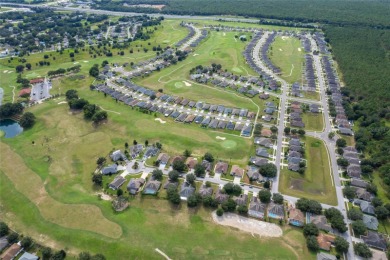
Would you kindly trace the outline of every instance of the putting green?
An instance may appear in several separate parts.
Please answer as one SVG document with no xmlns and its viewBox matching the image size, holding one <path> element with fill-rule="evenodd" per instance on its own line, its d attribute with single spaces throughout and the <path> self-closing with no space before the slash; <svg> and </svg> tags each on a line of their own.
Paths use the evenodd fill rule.
<svg viewBox="0 0 390 260">
<path fill-rule="evenodd" d="M 234 141 L 230 140 L 225 140 L 227 141 L 223 141 L 221 144 L 222 147 L 224 148 L 231 149 L 236 147 L 237 145 L 238 144 Z"/>
<path fill-rule="evenodd" d="M 41 76 L 37 73 L 35 72 L 31 72 L 33 73 L 26 74 L 26 78 L 36 78 Z"/>
<path fill-rule="evenodd" d="M 176 82 L 175 85 L 176 88 L 180 88 L 184 87 L 184 83 L 182 82 Z"/>
<path fill-rule="evenodd" d="M 236 67 L 232 68 L 232 71 L 238 73 L 242 73 L 243 72 L 240 68 Z"/>
</svg>

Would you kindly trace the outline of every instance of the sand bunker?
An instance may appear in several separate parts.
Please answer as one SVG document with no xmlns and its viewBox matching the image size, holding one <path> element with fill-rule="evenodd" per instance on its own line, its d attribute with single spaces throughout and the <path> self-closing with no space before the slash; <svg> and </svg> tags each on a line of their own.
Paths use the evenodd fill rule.
<svg viewBox="0 0 390 260">
<path fill-rule="evenodd" d="M 186 85 L 184 86 L 190 87 L 188 86 L 192 86 L 192 84 L 188 83 L 190 82 L 184 81 L 182 82 Z"/>
<path fill-rule="evenodd" d="M 68 102 L 64 101 L 60 101 L 62 102 L 58 102 L 58 105 L 62 104 L 66 104 Z"/>
<path fill-rule="evenodd" d="M 298 48 L 298 51 L 301 52 L 302 51 L 301 48 Z"/>
<path fill-rule="evenodd" d="M 15 72 L 13 71 L 8 71 L 8 74 Z"/>
<path fill-rule="evenodd" d="M 160 123 L 164 124 L 167 122 L 159 118 L 157 118 L 155 120 L 160 122 Z"/>
<path fill-rule="evenodd" d="M 9 70 L 4 70 L 3 73 L 7 73 L 8 71 Z"/>
<path fill-rule="evenodd" d="M 289 37 L 285 36 L 282 36 L 281 39 L 283 40 L 285 40 Z"/>
<path fill-rule="evenodd" d="M 198 56 L 200 54 L 195 54 L 197 53 L 193 54 L 193 56 Z"/>
<path fill-rule="evenodd" d="M 75 62 L 72 64 L 78 64 L 80 62 Z"/>
<path fill-rule="evenodd" d="M 223 32 L 223 36 L 226 36 L 226 34 L 227 33 Z"/>
<path fill-rule="evenodd" d="M 283 51 L 283 50 L 279 48 L 279 51 Z"/>
<path fill-rule="evenodd" d="M 226 138 L 224 137 L 216 136 L 216 139 L 222 140 L 226 140 Z"/>
<path fill-rule="evenodd" d="M 86 63 L 90 62 L 86 60 L 82 62 Z"/>
<path fill-rule="evenodd" d="M 237 228 L 245 232 L 251 233 L 252 235 L 255 234 L 266 237 L 282 237 L 282 229 L 275 224 L 265 222 L 258 220 L 248 218 L 232 213 L 225 213 L 220 217 L 217 216 L 215 210 L 212 214 L 213 221 L 218 224 Z"/>
</svg>

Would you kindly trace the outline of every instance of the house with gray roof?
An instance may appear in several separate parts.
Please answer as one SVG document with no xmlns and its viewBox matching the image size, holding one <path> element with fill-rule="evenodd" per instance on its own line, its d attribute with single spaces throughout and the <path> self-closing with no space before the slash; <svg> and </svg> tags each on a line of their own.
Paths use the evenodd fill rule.
<svg viewBox="0 0 390 260">
<path fill-rule="evenodd" d="M 7 236 L 4 236 L 0 238 L 0 252 L 9 245 L 7 238 Z"/>
<path fill-rule="evenodd" d="M 204 185 L 200 188 L 199 193 L 202 198 L 203 198 L 207 196 L 211 196 L 213 193 L 213 191 L 212 187 L 207 187 Z"/>
<path fill-rule="evenodd" d="M 307 218 L 309 223 L 312 223 L 316 225 L 318 229 L 323 230 L 329 232 L 333 232 L 333 230 L 331 226 L 327 221 L 327 218 L 323 215 L 314 215 L 310 213 L 307 213 Z"/>
<path fill-rule="evenodd" d="M 363 218 L 362 220 L 367 228 L 371 230 L 378 230 L 378 227 L 379 223 L 376 217 L 374 216 L 363 214 Z"/>
<path fill-rule="evenodd" d="M 113 152 L 110 156 L 112 160 L 113 161 L 115 162 L 119 160 L 127 160 L 126 156 L 119 150 L 117 150 Z"/>
<path fill-rule="evenodd" d="M 102 168 L 101 172 L 103 175 L 107 175 L 114 174 L 118 171 L 117 168 L 117 164 L 113 164 L 108 166 L 107 166 L 103 168 Z"/>
<path fill-rule="evenodd" d="M 113 190 L 117 190 L 123 185 L 126 180 L 125 178 L 119 175 L 120 176 L 116 176 L 113 181 L 109 184 L 109 188 L 111 188 Z"/>
<path fill-rule="evenodd" d="M 267 164 L 269 162 L 268 159 L 263 158 L 255 156 L 251 156 L 249 161 L 256 166 L 261 166 Z"/>
<path fill-rule="evenodd" d="M 137 178 L 135 179 L 131 179 L 128 184 L 127 187 L 128 192 L 133 195 L 137 194 L 140 188 L 144 185 L 145 181 L 143 178 Z"/>
<path fill-rule="evenodd" d="M 184 182 L 179 193 L 180 194 L 180 198 L 183 200 L 187 200 L 189 196 L 190 196 L 195 193 L 195 188 L 186 182 Z"/>
<path fill-rule="evenodd" d="M 269 202 L 267 213 L 268 213 L 268 217 L 276 219 L 284 219 L 284 205 L 282 204 L 277 204 L 273 202 L 271 202 L 270 204 Z"/>
<path fill-rule="evenodd" d="M 246 194 L 241 194 L 238 196 L 234 196 L 233 199 L 239 207 L 240 206 L 244 206 L 242 205 L 246 206 L 247 204 L 248 199 L 248 195 Z"/>
<path fill-rule="evenodd" d="M 262 137 L 255 137 L 254 139 L 254 143 L 259 145 L 271 148 L 273 147 L 273 143 L 270 138 Z"/>
<path fill-rule="evenodd" d="M 226 201 L 228 200 L 229 196 L 229 195 L 224 193 L 221 189 L 218 189 L 218 190 L 215 195 L 215 200 L 220 204 L 221 204 Z"/>
<path fill-rule="evenodd" d="M 317 258 L 315 259 L 320 260 L 335 260 L 337 259 L 336 256 L 323 252 L 319 252 L 321 253 L 317 253 Z"/>
<path fill-rule="evenodd" d="M 375 196 L 363 188 L 356 188 L 356 197 L 359 199 L 364 200 L 370 202 L 374 197 Z"/>
<path fill-rule="evenodd" d="M 158 194 L 157 193 L 161 185 L 161 182 L 156 180 L 149 180 L 145 185 L 144 189 L 143 190 L 143 194 L 152 195 Z"/>
<path fill-rule="evenodd" d="M 373 205 L 369 202 L 363 200 L 357 199 L 356 198 L 353 202 L 354 204 L 359 206 L 363 213 L 365 213 L 371 215 L 375 215 L 375 209 Z"/>
<path fill-rule="evenodd" d="M 38 260 L 39 258 L 38 256 L 31 254 L 27 252 L 23 252 L 25 253 L 18 259 L 21 260 Z"/>
<path fill-rule="evenodd" d="M 256 196 L 252 197 L 250 204 L 249 203 L 248 214 L 249 216 L 261 219 L 264 219 L 264 217 L 266 209 L 266 204 L 262 203 L 261 202 L 258 197 L 254 197 Z"/>
<path fill-rule="evenodd" d="M 255 166 L 252 165 L 247 167 L 247 171 L 246 173 L 250 181 L 263 181 L 263 177 L 262 176 L 259 172 L 259 168 Z"/>
<path fill-rule="evenodd" d="M 267 149 L 263 148 L 260 148 L 260 147 L 256 149 L 256 155 L 261 157 L 265 157 L 268 158 L 269 156 Z"/>
<path fill-rule="evenodd" d="M 364 243 L 371 247 L 384 251 L 387 249 L 387 241 L 384 235 L 372 231 L 368 231 L 366 236 L 361 236 L 361 239 L 363 239 Z"/>
<path fill-rule="evenodd" d="M 350 186 L 356 187 L 365 188 L 368 186 L 368 183 L 363 180 L 359 179 L 353 178 L 350 183 Z"/>
</svg>

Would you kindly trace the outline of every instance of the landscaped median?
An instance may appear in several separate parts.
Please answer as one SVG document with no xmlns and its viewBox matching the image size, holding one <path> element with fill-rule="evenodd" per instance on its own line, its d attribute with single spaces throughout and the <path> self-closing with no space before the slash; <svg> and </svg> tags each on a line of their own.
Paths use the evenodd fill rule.
<svg viewBox="0 0 390 260">
<path fill-rule="evenodd" d="M 303 197 L 319 201 L 319 202 L 331 205 L 337 205 L 337 200 L 333 178 L 330 166 L 330 159 L 325 145 L 321 140 L 307 136 L 301 139 L 304 143 L 306 166 L 305 172 L 302 174 L 288 170 L 287 166 L 283 166 L 280 173 L 280 178 L 279 189 L 281 193 L 296 197 Z"/>
</svg>

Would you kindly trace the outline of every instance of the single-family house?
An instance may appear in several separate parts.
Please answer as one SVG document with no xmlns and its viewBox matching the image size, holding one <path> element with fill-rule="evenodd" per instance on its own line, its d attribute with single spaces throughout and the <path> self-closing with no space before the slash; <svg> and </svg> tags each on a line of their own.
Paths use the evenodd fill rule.
<svg viewBox="0 0 390 260">
<path fill-rule="evenodd" d="M 134 145 L 130 147 L 130 153 L 132 158 L 134 159 L 136 157 L 143 151 L 144 147 L 142 144 L 136 144 L 138 145 Z"/>
<path fill-rule="evenodd" d="M 359 179 L 353 178 L 350 183 L 350 186 L 362 188 L 366 188 L 368 185 L 368 183 L 363 180 Z"/>
<path fill-rule="evenodd" d="M 246 206 L 248 201 L 248 195 L 246 194 L 241 194 L 238 196 L 234 196 L 233 199 L 239 207 L 240 206 L 244 206 L 242 205 Z"/>
<path fill-rule="evenodd" d="M 337 259 L 336 256 L 322 252 L 318 253 L 317 254 L 317 258 L 315 259 L 320 260 L 335 260 Z"/>
<path fill-rule="evenodd" d="M 206 160 L 203 160 L 201 164 L 204 168 L 206 172 L 210 172 L 212 169 L 212 163 Z"/>
<path fill-rule="evenodd" d="M 163 187 L 164 189 L 168 189 L 171 188 L 176 189 L 179 183 L 178 182 L 174 182 L 168 179 L 166 183 L 165 183 Z"/>
<path fill-rule="evenodd" d="M 259 168 L 255 166 L 251 165 L 247 167 L 247 169 L 246 173 L 250 181 L 262 181 L 264 180 L 263 176 L 259 173 Z"/>
<path fill-rule="evenodd" d="M 109 184 L 109 188 L 111 188 L 113 190 L 117 190 L 123 185 L 126 180 L 125 178 L 119 175 L 120 176 L 116 176 L 113 181 Z"/>
<path fill-rule="evenodd" d="M 153 195 L 157 194 L 158 191 L 161 185 L 161 182 L 156 180 L 149 180 L 145 185 L 145 186 L 143 190 L 143 194 Z"/>
<path fill-rule="evenodd" d="M 249 205 L 248 211 L 248 215 L 255 218 L 264 219 L 264 217 L 266 209 L 266 204 L 262 203 L 261 202 L 258 197 L 253 196 Z"/>
<path fill-rule="evenodd" d="M 370 202 L 374 196 L 369 192 L 366 189 L 362 188 L 356 188 L 356 192 L 355 190 L 356 196 L 357 198 L 363 200 L 368 201 Z"/>
<path fill-rule="evenodd" d="M 185 163 L 189 169 L 194 169 L 196 164 L 198 163 L 197 159 L 193 157 L 188 157 L 185 162 Z"/>
<path fill-rule="evenodd" d="M 180 198 L 183 200 L 187 200 L 189 196 L 190 196 L 195 193 L 195 188 L 186 182 L 184 182 L 179 193 L 180 194 Z"/>
<path fill-rule="evenodd" d="M 160 166 L 163 165 L 163 166 L 167 165 L 168 161 L 169 161 L 170 157 L 168 154 L 164 153 L 160 153 L 158 157 L 157 158 L 158 163 L 159 161 Z"/>
<path fill-rule="evenodd" d="M 250 123 L 249 125 L 243 127 L 241 131 L 241 136 L 248 137 L 250 136 L 252 131 L 253 127 Z"/>
<path fill-rule="evenodd" d="M 363 213 L 365 213 L 371 215 L 375 215 L 375 209 L 373 205 L 369 202 L 363 200 L 357 199 L 356 198 L 353 202 L 354 204 L 359 206 Z"/>
<path fill-rule="evenodd" d="M 288 170 L 292 171 L 297 172 L 301 169 L 300 168 L 299 164 L 292 163 L 288 163 Z"/>
<path fill-rule="evenodd" d="M 242 178 L 244 174 L 244 169 L 241 168 L 237 165 L 233 165 L 231 169 L 230 175 Z"/>
<path fill-rule="evenodd" d="M 305 217 L 302 211 L 296 208 L 290 208 L 289 212 L 289 216 L 288 218 L 289 224 L 295 226 L 300 227 L 304 226 L 305 222 Z"/>
<path fill-rule="evenodd" d="M 323 230 L 328 232 L 332 232 L 333 230 L 331 226 L 327 221 L 327 218 L 323 215 L 313 215 L 309 213 L 306 213 L 310 215 L 309 216 L 308 218 L 310 223 L 312 223 L 316 225 L 318 229 Z"/>
<path fill-rule="evenodd" d="M 226 174 L 228 170 L 228 163 L 220 161 L 216 163 L 214 170 L 215 173 L 222 174 Z"/>
<path fill-rule="evenodd" d="M 6 248 L 9 244 L 8 239 L 7 241 L 7 236 L 4 236 L 0 238 L 0 252 L 2 252 L 4 248 Z"/>
<path fill-rule="evenodd" d="M 267 149 L 259 147 L 256 149 L 256 155 L 262 157 L 268 158 L 269 156 Z"/>
<path fill-rule="evenodd" d="M 378 230 L 378 226 L 379 224 L 377 218 L 374 216 L 363 214 L 363 218 L 362 220 L 367 228 L 371 230 L 376 230 L 374 231 Z"/>
<path fill-rule="evenodd" d="M 218 190 L 215 195 L 215 200 L 220 204 L 221 204 L 228 200 L 229 196 L 229 195 L 224 193 L 221 189 L 218 189 Z"/>
<path fill-rule="evenodd" d="M 140 188 L 144 185 L 145 181 L 143 178 L 138 178 L 134 179 L 131 179 L 128 184 L 127 187 L 128 192 L 133 195 L 137 194 L 138 193 Z"/>
<path fill-rule="evenodd" d="M 263 158 L 255 156 L 251 156 L 249 161 L 256 166 L 261 166 L 267 164 L 269 162 L 268 159 Z"/>
<path fill-rule="evenodd" d="M 38 260 L 39 258 L 39 257 L 30 253 L 26 252 L 24 252 L 24 254 L 18 259 L 21 260 Z"/>
<path fill-rule="evenodd" d="M 203 198 L 207 196 L 211 196 L 213 193 L 213 191 L 212 187 L 207 187 L 204 185 L 200 188 L 199 193 L 202 198 Z"/>
<path fill-rule="evenodd" d="M 284 206 L 281 204 L 277 204 L 273 202 L 271 202 L 268 206 L 268 210 L 267 210 L 269 219 L 270 218 L 279 219 L 284 219 Z"/>
<path fill-rule="evenodd" d="M 261 136 L 266 137 L 271 137 L 272 135 L 272 131 L 269 129 L 263 128 L 261 131 Z"/>
<path fill-rule="evenodd" d="M 103 168 L 102 168 L 101 172 L 103 175 L 107 175 L 114 174 L 118 171 L 117 168 L 117 164 L 114 163 L 114 164 L 107 166 Z"/>
<path fill-rule="evenodd" d="M 0 255 L 0 259 L 5 260 L 11 260 L 15 258 L 23 249 L 19 244 L 15 243 L 12 245 Z"/>
<path fill-rule="evenodd" d="M 320 249 L 327 251 L 330 251 L 331 247 L 335 240 L 335 237 L 331 235 L 322 233 L 320 233 L 317 237 L 317 241 Z"/>
<path fill-rule="evenodd" d="M 148 158 L 155 156 L 158 154 L 159 150 L 157 147 L 153 146 L 148 146 L 150 147 L 147 147 L 143 157 L 144 157 L 145 161 Z"/>
<path fill-rule="evenodd" d="M 113 161 L 115 162 L 119 160 L 127 160 L 126 156 L 119 150 L 117 150 L 113 152 L 110 156 L 112 160 Z"/>
<path fill-rule="evenodd" d="M 368 231 L 366 236 L 361 236 L 361 239 L 363 239 L 364 243 L 371 247 L 384 251 L 387 249 L 387 241 L 384 235 L 372 231 Z"/>
<path fill-rule="evenodd" d="M 273 147 L 273 143 L 270 138 L 260 137 L 255 137 L 254 139 L 254 143 L 259 145 L 271 148 Z"/>
</svg>

